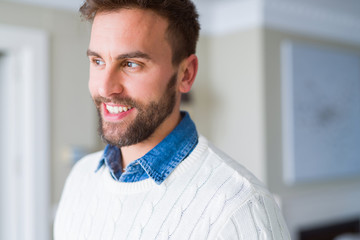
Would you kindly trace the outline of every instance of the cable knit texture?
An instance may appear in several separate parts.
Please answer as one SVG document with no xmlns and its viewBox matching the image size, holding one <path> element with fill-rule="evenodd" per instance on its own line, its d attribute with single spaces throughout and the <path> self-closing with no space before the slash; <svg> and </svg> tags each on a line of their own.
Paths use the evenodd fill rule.
<svg viewBox="0 0 360 240">
<path fill-rule="evenodd" d="M 198 144 L 191 154 L 186 158 L 162 184 L 158 186 L 151 178 L 138 182 L 130 183 L 116 182 L 105 167 L 96 173 L 94 171 L 103 152 L 95 153 L 87 156 L 76 164 L 67 180 L 55 220 L 54 235 L 55 240 L 88 239 L 100 240 L 123 239 L 135 240 L 192 239 L 196 240 L 209 239 L 244 239 L 248 240 L 257 239 L 264 239 L 285 240 L 290 239 L 289 234 L 280 211 L 278 207 L 270 194 L 256 178 L 238 163 L 228 157 L 209 143 L 204 137 L 200 137 Z"/>
</svg>

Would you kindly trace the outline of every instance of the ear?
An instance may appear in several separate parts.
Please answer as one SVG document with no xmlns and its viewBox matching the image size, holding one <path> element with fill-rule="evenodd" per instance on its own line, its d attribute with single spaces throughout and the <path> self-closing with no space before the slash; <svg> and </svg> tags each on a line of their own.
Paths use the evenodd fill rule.
<svg viewBox="0 0 360 240">
<path fill-rule="evenodd" d="M 197 74 L 198 66 L 198 60 L 197 55 L 193 54 L 188 57 L 189 58 L 184 59 L 180 65 L 180 73 L 179 90 L 181 93 L 185 93 L 189 92 L 194 82 L 195 78 Z"/>
</svg>

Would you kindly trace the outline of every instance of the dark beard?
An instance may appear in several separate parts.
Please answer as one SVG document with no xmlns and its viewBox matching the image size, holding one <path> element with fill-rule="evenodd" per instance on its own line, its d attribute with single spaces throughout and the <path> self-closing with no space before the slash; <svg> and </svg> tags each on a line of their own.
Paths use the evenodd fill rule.
<svg viewBox="0 0 360 240">
<path fill-rule="evenodd" d="M 177 78 L 177 72 L 170 79 L 164 94 L 158 102 L 153 101 L 148 104 L 140 104 L 130 98 L 124 97 L 116 97 L 111 99 L 111 102 L 117 103 L 134 107 L 138 112 L 136 118 L 131 122 L 112 123 L 108 122 L 104 123 L 102 119 L 100 107 L 103 102 L 108 102 L 110 99 L 99 98 L 95 99 L 95 105 L 96 103 L 99 118 L 98 133 L 103 141 L 108 144 L 120 147 L 133 145 L 148 139 L 172 112 L 176 102 L 176 89 L 175 89 Z"/>
</svg>

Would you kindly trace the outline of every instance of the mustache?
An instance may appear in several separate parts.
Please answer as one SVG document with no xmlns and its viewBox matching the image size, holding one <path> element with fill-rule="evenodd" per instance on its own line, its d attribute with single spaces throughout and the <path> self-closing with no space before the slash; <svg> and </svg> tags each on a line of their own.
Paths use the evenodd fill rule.
<svg viewBox="0 0 360 240">
<path fill-rule="evenodd" d="M 132 107 L 138 107 L 139 105 L 136 101 L 129 97 L 117 96 L 115 96 L 111 98 L 107 98 L 99 96 L 99 97 L 94 98 L 94 103 L 95 101 L 96 106 L 98 106 L 102 103 L 108 103 L 110 102 L 115 104 L 131 106 Z"/>
</svg>

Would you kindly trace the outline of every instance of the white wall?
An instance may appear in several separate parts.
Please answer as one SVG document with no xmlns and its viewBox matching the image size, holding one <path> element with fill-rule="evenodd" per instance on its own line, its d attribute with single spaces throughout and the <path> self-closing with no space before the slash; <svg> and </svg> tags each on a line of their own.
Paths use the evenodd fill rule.
<svg viewBox="0 0 360 240">
<path fill-rule="evenodd" d="M 50 110 L 49 114 L 51 131 L 50 134 L 51 138 L 50 151 L 51 160 L 50 164 L 51 188 L 51 203 L 56 204 L 60 197 L 64 182 L 72 166 L 72 161 L 70 152 L 73 147 L 85 149 L 91 151 L 98 148 L 98 141 L 96 129 L 97 123 L 95 110 L 87 88 L 88 74 L 88 61 L 86 55 L 86 51 L 89 39 L 89 26 L 86 22 L 81 22 L 78 14 L 73 12 L 51 9 L 15 3 L 4 2 L 0 2 L 0 24 L 44 31 L 48 35 L 49 41 L 49 100 Z"/>
<path fill-rule="evenodd" d="M 264 105 L 263 95 L 262 46 L 262 33 L 261 29 L 252 29 L 250 30 L 217 36 L 211 36 L 203 35 L 200 40 L 198 52 L 200 65 L 200 70 L 193 89 L 195 101 L 194 108 L 194 119 L 197 124 L 199 131 L 207 137 L 220 148 L 247 167 L 258 177 L 264 181 L 266 180 L 265 172 L 265 154 L 263 121 Z"/>
</svg>

